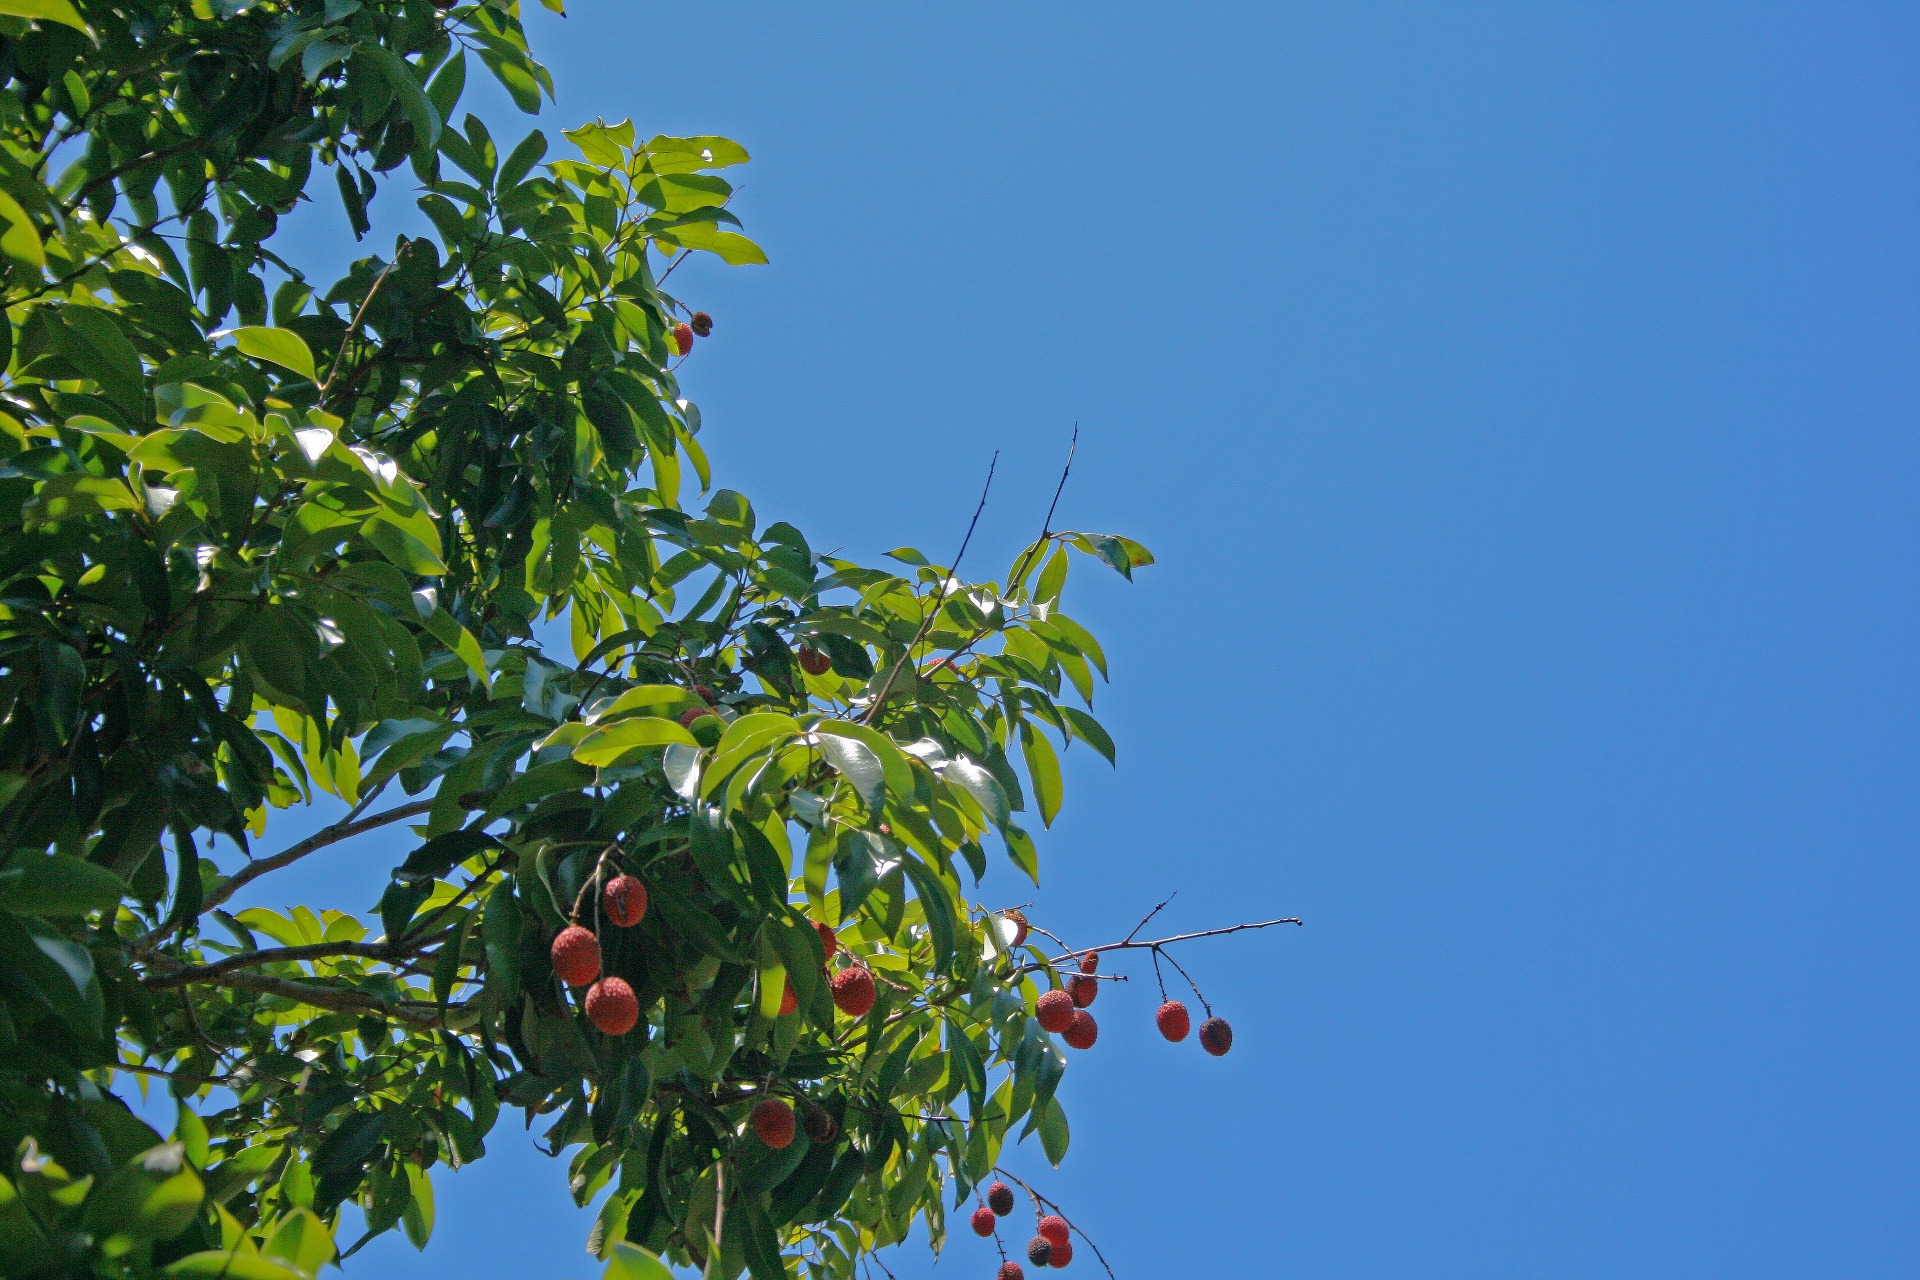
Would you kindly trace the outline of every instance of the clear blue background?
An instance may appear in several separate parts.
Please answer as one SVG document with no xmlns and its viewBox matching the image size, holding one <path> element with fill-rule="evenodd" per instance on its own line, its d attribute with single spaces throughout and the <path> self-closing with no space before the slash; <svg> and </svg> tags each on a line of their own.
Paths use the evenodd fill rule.
<svg viewBox="0 0 1920 1280">
<path fill-rule="evenodd" d="M 1062 523 L 1137 536 L 1160 556 L 1135 587 L 1077 568 L 1068 605 L 1104 637 L 1116 674 L 1095 707 L 1121 745 L 1119 772 L 1075 750 L 1066 812 L 1045 839 L 1037 918 L 1079 945 L 1115 939 L 1170 890 L 1170 930 L 1297 913 L 1307 927 L 1195 945 L 1182 955 L 1239 1038 L 1223 1061 L 1154 1035 L 1150 972 L 1100 997 L 1101 1041 L 1067 1076 L 1073 1147 L 1058 1173 L 1030 1145 L 1012 1158 L 1097 1239 L 1122 1277 L 1913 1277 L 1920 1255 L 1917 673 L 1920 14 L 1904 5 L 636 5 L 576 0 L 572 17 L 527 16 L 561 92 L 540 127 L 633 116 L 644 133 L 725 133 L 755 153 L 735 207 L 773 259 L 764 269 L 690 264 L 671 284 L 718 322 L 685 371 L 720 479 L 814 539 L 869 558 L 904 542 L 949 555 L 996 449 L 1001 467 L 969 568 L 994 577 L 1038 525 L 1075 420 L 1084 433 Z M 348 1264 L 353 1276 L 591 1276 L 561 1165 L 536 1155 L 505 1117 L 483 1165 L 440 1180 L 440 1235 L 423 1259 L 392 1235 Z M 283 893 L 374 896 L 402 841 L 375 837 L 313 859 Z M 896 1277 L 992 1275 L 992 1248 L 961 1233 L 938 1269 L 917 1245 L 887 1259 Z M 292 222 L 314 260 L 344 260 L 339 210 L 328 201 Z M 981 891 L 995 905 L 1035 896 L 1001 863 Z M 398 188 L 376 202 L 383 252 L 410 199 Z M 526 127 L 498 93 L 479 92 L 498 135 Z"/>
</svg>

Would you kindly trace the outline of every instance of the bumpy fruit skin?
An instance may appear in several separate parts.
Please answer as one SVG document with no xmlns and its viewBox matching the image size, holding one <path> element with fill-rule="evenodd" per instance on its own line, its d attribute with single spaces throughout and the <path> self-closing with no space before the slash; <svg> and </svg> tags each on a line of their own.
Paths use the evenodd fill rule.
<svg viewBox="0 0 1920 1280">
<path fill-rule="evenodd" d="M 679 723 L 684 727 L 691 727 L 694 722 L 702 718 L 715 714 L 710 707 L 696 707 L 683 712 L 678 718 Z"/>
<path fill-rule="evenodd" d="M 821 676 L 829 672 L 832 666 L 832 660 L 828 654 L 803 643 L 798 649 L 798 661 L 803 670 L 810 675 Z"/>
<path fill-rule="evenodd" d="M 691 351 L 694 341 L 694 332 L 688 324 L 682 323 L 675 326 L 672 332 L 673 338 L 678 354 L 685 356 Z"/>
<path fill-rule="evenodd" d="M 1051 1260 L 1052 1252 L 1051 1242 L 1045 1237 L 1037 1235 L 1030 1240 L 1026 1251 L 1029 1261 L 1037 1267 L 1046 1267 Z"/>
<path fill-rule="evenodd" d="M 987 1195 L 987 1203 L 995 1214 L 1003 1217 L 1012 1213 L 1015 1203 L 1014 1192 L 1003 1182 L 997 1181 L 990 1186 Z"/>
<path fill-rule="evenodd" d="M 991 1236 L 995 1232 L 997 1219 L 992 1210 L 983 1205 L 975 1209 L 970 1218 L 970 1224 L 974 1232 L 981 1237 Z"/>
<path fill-rule="evenodd" d="M 853 965 L 836 974 L 831 981 L 833 1001 L 840 1010 L 852 1017 L 863 1017 L 873 1008 L 877 993 L 874 979 L 870 971 L 863 966 Z"/>
<path fill-rule="evenodd" d="M 831 926 L 821 922 L 814 922 L 813 927 L 819 935 L 823 944 L 825 960 L 831 961 L 839 949 L 836 932 Z"/>
<path fill-rule="evenodd" d="M 1037 1228 L 1038 1232 L 1057 1248 L 1068 1241 L 1070 1228 L 1066 1220 L 1058 1215 L 1049 1214 L 1041 1218 Z"/>
<path fill-rule="evenodd" d="M 1190 1032 L 1190 1015 L 1185 1005 L 1177 1000 L 1168 1000 L 1158 1009 L 1155 1016 L 1155 1022 L 1162 1035 L 1170 1042 L 1183 1041 Z"/>
<path fill-rule="evenodd" d="M 1092 1047 L 1097 1038 L 1098 1031 L 1096 1021 L 1084 1009 L 1075 1011 L 1071 1022 L 1062 1037 L 1069 1046 L 1077 1050 L 1086 1050 Z"/>
<path fill-rule="evenodd" d="M 1070 1241 L 1063 1239 L 1054 1244 L 1050 1266 L 1054 1268 L 1064 1268 L 1072 1261 L 1073 1249 Z"/>
<path fill-rule="evenodd" d="M 825 1144 L 834 1140 L 840 1130 L 838 1124 L 827 1110 L 818 1106 L 809 1106 L 804 1113 L 802 1125 L 810 1140 L 817 1144 Z"/>
<path fill-rule="evenodd" d="M 1057 1034 L 1065 1031 L 1072 1021 L 1075 1006 L 1071 997 L 1065 990 L 1054 989 L 1043 993 L 1038 999 L 1035 1006 L 1037 1019 L 1044 1030 Z"/>
<path fill-rule="evenodd" d="M 1230 1026 L 1223 1018 L 1211 1017 L 1202 1023 L 1199 1032 L 1199 1040 L 1204 1049 L 1213 1056 L 1223 1056 L 1232 1048 L 1233 1034 Z"/>
<path fill-rule="evenodd" d="M 1098 993 L 1098 980 L 1091 976 L 1075 976 L 1069 980 L 1066 988 L 1074 1005 L 1079 1008 L 1085 1008 L 1094 1003 Z"/>
<path fill-rule="evenodd" d="M 1013 922 L 1016 927 L 1015 935 L 1009 946 L 1016 948 L 1024 944 L 1031 928 L 1023 912 L 1017 909 L 1011 909 L 1002 913 L 1002 919 Z"/>
<path fill-rule="evenodd" d="M 1090 975 L 1097 972 L 1099 965 L 1099 952 L 1090 952 L 1081 957 L 1079 967 L 1081 973 Z"/>
<path fill-rule="evenodd" d="M 787 980 L 784 984 L 778 1016 L 783 1017 L 788 1016 L 796 1012 L 798 1007 L 797 997 L 794 991 L 791 981 Z"/>
<path fill-rule="evenodd" d="M 1016 1262 L 1008 1261 L 1002 1263 L 996 1274 L 996 1280 L 1024 1280 L 1024 1271 Z"/>
<path fill-rule="evenodd" d="M 757 1103 L 750 1114 L 750 1123 L 756 1134 L 765 1145 L 776 1150 L 783 1149 L 791 1144 L 795 1136 L 796 1122 L 793 1110 L 785 1101 L 777 1098 L 767 1098 Z"/>
<path fill-rule="evenodd" d="M 702 311 L 697 311 L 691 317 L 689 326 L 694 334 L 704 338 L 711 334 L 713 327 L 713 321 L 710 315 Z"/>
<path fill-rule="evenodd" d="M 597 939 L 592 932 L 579 925 L 568 925 L 556 935 L 551 945 L 550 954 L 554 971 L 568 986 L 579 987 L 590 985 L 601 972 L 601 954 Z"/>
<path fill-rule="evenodd" d="M 619 927 L 631 927 L 638 924 L 645 917 L 649 903 L 649 895 L 645 885 L 634 877 L 623 874 L 615 877 L 607 883 L 603 892 L 603 909 L 609 920 Z"/>
<path fill-rule="evenodd" d="M 639 1015 L 639 1007 L 636 995 L 626 981 L 616 976 L 609 976 L 597 982 L 589 989 L 585 1002 L 585 1010 L 588 1020 L 602 1033 L 612 1036 L 624 1035 L 636 1025 Z"/>
</svg>

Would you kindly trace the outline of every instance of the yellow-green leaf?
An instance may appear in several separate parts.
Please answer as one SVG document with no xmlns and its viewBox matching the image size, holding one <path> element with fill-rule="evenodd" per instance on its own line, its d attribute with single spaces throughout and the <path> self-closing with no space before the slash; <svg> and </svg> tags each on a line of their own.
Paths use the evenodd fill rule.
<svg viewBox="0 0 1920 1280">
<path fill-rule="evenodd" d="M 62 23 L 85 32 L 88 28 L 69 0 L 0 0 L 0 14 L 24 18 Z"/>
<path fill-rule="evenodd" d="M 298 334 L 286 329 L 261 326 L 249 326 L 230 331 L 236 346 L 244 355 L 264 360 L 300 374 L 311 381 L 317 381 L 314 359 L 306 343 Z"/>
<path fill-rule="evenodd" d="M 624 719 L 596 730 L 581 740 L 572 751 L 573 760 L 596 767 L 609 766 L 632 750 L 674 744 L 697 746 L 697 742 L 687 730 L 674 721 L 658 717 L 643 716 Z"/>
</svg>

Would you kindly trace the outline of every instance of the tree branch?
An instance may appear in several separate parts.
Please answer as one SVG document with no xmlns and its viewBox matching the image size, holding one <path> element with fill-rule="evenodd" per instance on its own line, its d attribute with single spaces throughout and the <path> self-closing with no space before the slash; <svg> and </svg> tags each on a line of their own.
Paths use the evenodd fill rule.
<svg viewBox="0 0 1920 1280">
<path fill-rule="evenodd" d="M 431 809 L 433 800 L 416 801 L 364 818 L 349 817 L 326 827 L 278 854 L 251 862 L 208 894 L 202 906 L 203 912 L 226 902 L 242 887 L 261 876 L 282 868 L 324 847 L 395 822 L 426 813 Z"/>
<path fill-rule="evenodd" d="M 355 956 L 379 960 L 397 960 L 416 954 L 431 942 L 424 939 L 417 947 L 397 947 L 384 943 L 337 942 L 284 947 L 239 953 L 208 964 L 186 966 L 143 979 L 143 984 L 151 989 L 166 989 L 195 983 L 216 981 L 237 971 L 269 964 L 288 963 L 339 956 Z"/>
</svg>

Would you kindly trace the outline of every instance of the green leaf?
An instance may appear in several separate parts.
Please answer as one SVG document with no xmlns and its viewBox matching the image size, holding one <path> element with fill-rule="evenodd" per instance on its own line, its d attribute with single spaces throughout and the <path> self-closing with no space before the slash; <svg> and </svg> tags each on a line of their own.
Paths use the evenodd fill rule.
<svg viewBox="0 0 1920 1280">
<path fill-rule="evenodd" d="M 10 16 L 61 23 L 85 32 L 87 28 L 84 22 L 68 0 L 0 0 L 0 15 Z"/>
<path fill-rule="evenodd" d="M 197 1280 L 311 1280 L 310 1274 L 265 1257 L 228 1250 L 211 1250 L 190 1254 L 166 1266 L 160 1273 L 164 1276 L 190 1278 Z"/>
<path fill-rule="evenodd" d="M 1058 759 L 1049 740 L 1029 722 L 1023 720 L 1020 725 L 1022 751 L 1026 762 L 1044 825 L 1050 826 L 1063 803 L 1063 788 Z"/>
<path fill-rule="evenodd" d="M 448 569 L 441 555 L 438 537 L 430 521 L 413 521 L 398 516 L 383 505 L 361 525 L 359 533 L 396 567 L 410 574 L 434 577 L 446 575 Z"/>
<path fill-rule="evenodd" d="M 1057 1097 L 1050 1096 L 1042 1103 L 1036 1104 L 1035 1113 L 1044 1152 L 1050 1163 L 1058 1168 L 1067 1151 L 1070 1137 L 1068 1122 L 1064 1110 Z"/>
<path fill-rule="evenodd" d="M 936 872 L 916 857 L 908 856 L 904 861 L 905 872 L 914 884 L 929 928 L 934 949 L 934 969 L 940 972 L 948 971 L 953 959 L 957 932 L 957 921 L 952 893 Z"/>
<path fill-rule="evenodd" d="M 249 326 L 232 330 L 231 335 L 242 354 L 266 361 L 300 374 L 311 381 L 317 381 L 314 358 L 306 343 L 298 334 L 286 329 L 260 326 Z"/>
<path fill-rule="evenodd" d="M 957 784 L 971 796 L 994 823 L 1003 825 L 1009 820 L 1010 808 L 1006 794 L 989 771 L 962 754 L 949 762 L 941 775 L 948 781 Z"/>
<path fill-rule="evenodd" d="M 460 657 L 484 688 L 490 687 L 490 676 L 482 652 L 473 636 L 443 609 L 437 607 L 421 621 L 424 628 Z"/>
<path fill-rule="evenodd" d="M 871 813 L 878 813 L 884 802 L 886 790 L 885 770 L 873 750 L 860 740 L 821 732 L 818 736 L 818 746 L 828 763 L 851 784 Z"/>
<path fill-rule="evenodd" d="M 303 1272 L 317 1276 L 321 1268 L 334 1259 L 336 1248 L 334 1241 L 324 1222 L 309 1209 L 296 1207 L 281 1214 L 262 1252 L 282 1260 Z"/>
<path fill-rule="evenodd" d="M 37 854 L 22 851 L 11 866 L 0 872 L 0 906 L 18 912 L 47 916 L 74 916 L 113 907 L 132 890 L 108 869 L 85 860 L 57 853 Z"/>
<path fill-rule="evenodd" d="M 371 61 L 388 82 L 414 130 L 416 146 L 429 154 L 439 143 L 442 125 L 440 114 L 406 62 L 385 47 L 373 44 L 361 44 L 357 55 Z"/>
<path fill-rule="evenodd" d="M 730 265 L 759 265 L 768 263 L 767 255 L 754 241 L 738 233 L 722 231 L 710 223 L 695 223 L 676 227 L 669 231 L 657 233 L 657 238 L 680 245 L 685 249 L 712 252 Z"/>
<path fill-rule="evenodd" d="M 24 209 L 9 195 L 0 190 L 0 219 L 6 223 L 5 231 L 0 231 L 0 253 L 12 260 L 37 269 L 45 268 L 44 250 L 38 231 Z M 7 0 L 0 0 L 0 5 L 4 5 Z M 65 0 L 54 0 L 61 3 Z"/>
<path fill-rule="evenodd" d="M 1111 764 L 1115 762 L 1115 747 L 1108 733 L 1092 716 L 1075 708 L 1061 706 L 1056 708 L 1071 727 L 1076 738 L 1087 742 Z"/>
<path fill-rule="evenodd" d="M 613 1245 L 607 1267 L 603 1273 L 603 1280 L 674 1280 L 672 1273 L 653 1253 L 621 1240 Z"/>
<path fill-rule="evenodd" d="M 689 731 L 674 721 L 658 717 L 640 716 L 620 720 L 591 732 L 573 748 L 572 759 L 598 768 L 612 765 L 630 752 L 672 744 L 698 746 L 697 742 Z"/>
</svg>

